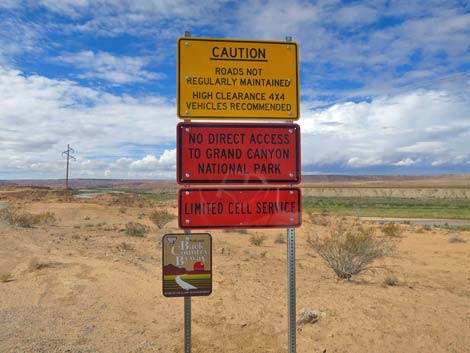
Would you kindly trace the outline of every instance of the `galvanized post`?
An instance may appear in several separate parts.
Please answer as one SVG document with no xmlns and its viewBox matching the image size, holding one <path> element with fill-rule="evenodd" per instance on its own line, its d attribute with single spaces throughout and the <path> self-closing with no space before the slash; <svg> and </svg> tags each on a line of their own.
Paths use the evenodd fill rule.
<svg viewBox="0 0 470 353">
<path fill-rule="evenodd" d="M 191 353 L 191 297 L 187 296 L 185 297 L 184 298 L 184 352 L 187 353 Z"/>
<path fill-rule="evenodd" d="M 191 353 L 191 297 L 189 296 L 185 296 L 184 299 L 184 353 Z M 184 36 L 187 37 L 191 37 L 191 32 L 186 30 Z M 184 233 L 189 235 L 192 232 L 189 230 L 185 230 Z M 186 119 L 185 119 L 185 121 L 191 121 Z"/>
<path fill-rule="evenodd" d="M 288 297 L 288 353 L 296 353 L 296 281 L 295 258 L 295 228 L 287 228 L 287 261 L 288 269 L 287 267 Z M 288 42 L 292 41 L 292 36 L 286 36 L 286 41 Z M 290 120 L 288 123 L 292 123 Z"/>
<path fill-rule="evenodd" d="M 288 265 L 288 353 L 296 353 L 296 282 L 295 259 L 295 228 L 287 228 L 287 247 L 288 257 L 287 261 Z"/>
<path fill-rule="evenodd" d="M 184 299 L 184 353 L 191 353 L 191 297 L 189 296 L 185 296 Z M 192 232 L 189 230 L 185 230 L 184 233 L 189 235 Z"/>
</svg>

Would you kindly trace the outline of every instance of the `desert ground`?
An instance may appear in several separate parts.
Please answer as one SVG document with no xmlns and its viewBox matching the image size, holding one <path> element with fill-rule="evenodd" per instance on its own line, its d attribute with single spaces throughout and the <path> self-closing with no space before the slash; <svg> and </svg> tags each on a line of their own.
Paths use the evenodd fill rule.
<svg viewBox="0 0 470 353">
<path fill-rule="evenodd" d="M 133 193 L 99 194 L 89 199 L 66 194 L 58 188 L 32 188 L 20 185 L 4 185 L 0 190 L 0 208 L 14 210 L 17 214 L 42 216 L 32 226 L 13 224 L 5 217 L 0 223 L 0 352 L 82 353 L 103 352 L 155 352 L 174 353 L 183 351 L 183 298 L 167 298 L 162 296 L 161 269 L 161 238 L 162 234 L 180 232 L 174 218 L 161 229 L 150 219 L 152 212 L 165 210 L 177 216 L 176 199 L 152 199 Z M 349 222 L 351 218 L 324 214 L 311 217 L 309 210 L 304 210 L 303 224 L 296 232 L 297 312 L 299 317 L 303 309 L 314 309 L 319 316 L 316 322 L 297 325 L 297 353 L 339 352 L 442 352 L 461 353 L 470 351 L 470 231 L 464 227 L 429 227 L 410 224 L 399 225 L 400 234 L 393 238 L 397 248 L 393 256 L 380 260 L 381 269 L 346 280 L 338 280 L 334 273 L 306 242 L 311 235 L 327 236 L 330 231 L 327 219 Z M 210 296 L 192 298 L 192 352 L 197 353 L 270 353 L 287 352 L 287 281 L 286 244 L 281 242 L 286 229 L 236 231 L 210 230 L 213 238 L 213 291 Z M 429 188 L 413 185 L 407 187 L 463 198 L 468 197 L 468 179 L 450 190 L 437 182 Z M 130 236 L 126 230 L 129 222 L 141 224 L 144 236 Z M 326 182 L 306 193 L 333 192 Z M 256 235 L 266 235 L 266 240 L 256 247 L 249 239 Z M 383 224 L 365 223 L 380 235 Z M 407 196 L 406 189 L 395 193 Z"/>
</svg>

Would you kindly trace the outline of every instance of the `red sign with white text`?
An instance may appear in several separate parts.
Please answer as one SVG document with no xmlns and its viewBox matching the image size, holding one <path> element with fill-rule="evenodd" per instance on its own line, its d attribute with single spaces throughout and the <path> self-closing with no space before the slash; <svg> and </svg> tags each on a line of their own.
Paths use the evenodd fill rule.
<svg viewBox="0 0 470 353">
<path fill-rule="evenodd" d="M 234 228 L 292 228 L 301 226 L 301 192 L 299 188 L 221 188 L 217 189 L 207 188 L 193 188 L 189 189 L 180 189 L 178 197 L 178 213 L 179 227 L 183 229 Z"/>
<path fill-rule="evenodd" d="M 235 184 L 239 183 L 250 184 L 276 183 L 281 184 L 296 184 L 301 182 L 300 161 L 300 127 L 296 124 L 206 123 L 180 123 L 177 127 L 177 181 L 181 184 Z"/>
</svg>

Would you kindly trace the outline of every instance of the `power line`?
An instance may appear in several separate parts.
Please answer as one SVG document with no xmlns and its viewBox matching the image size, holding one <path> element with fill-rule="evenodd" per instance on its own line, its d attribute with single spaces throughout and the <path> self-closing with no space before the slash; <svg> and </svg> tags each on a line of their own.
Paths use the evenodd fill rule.
<svg viewBox="0 0 470 353">
<path fill-rule="evenodd" d="M 75 157 L 71 155 L 71 153 L 75 153 L 74 149 L 69 146 L 69 143 L 67 146 L 67 150 L 63 152 L 62 151 L 62 156 L 66 155 L 67 156 L 66 173 L 66 190 L 69 190 L 69 183 L 68 179 L 69 175 L 69 160 L 71 159 L 76 160 L 76 158 Z"/>
</svg>

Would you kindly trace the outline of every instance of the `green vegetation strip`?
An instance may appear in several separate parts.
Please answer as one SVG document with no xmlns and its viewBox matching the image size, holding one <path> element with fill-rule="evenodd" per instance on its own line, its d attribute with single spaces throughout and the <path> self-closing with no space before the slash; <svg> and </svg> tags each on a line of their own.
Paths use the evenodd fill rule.
<svg viewBox="0 0 470 353">
<path fill-rule="evenodd" d="M 470 219 L 470 200 L 462 199 L 429 199 L 395 198 L 369 197 L 359 198 L 323 197 L 305 196 L 303 199 L 303 211 L 308 212 L 328 212 L 337 215 L 345 216 L 378 217 L 417 218 L 456 219 Z"/>
<path fill-rule="evenodd" d="M 176 192 L 174 193 L 160 193 L 142 192 L 134 192 L 148 199 L 156 201 L 165 201 L 176 200 L 177 196 Z"/>
<path fill-rule="evenodd" d="M 450 219 L 459 219 L 470 220 L 470 200 L 466 199 L 430 199 L 386 197 L 326 197 L 304 196 L 302 206 L 304 212 L 328 212 L 336 215 L 345 216 L 378 217 L 419 218 Z M 163 201 L 176 200 L 177 196 L 176 192 L 155 193 L 139 189 L 94 189 L 72 190 L 74 194 L 118 191 L 137 194 L 154 201 Z"/>
</svg>

